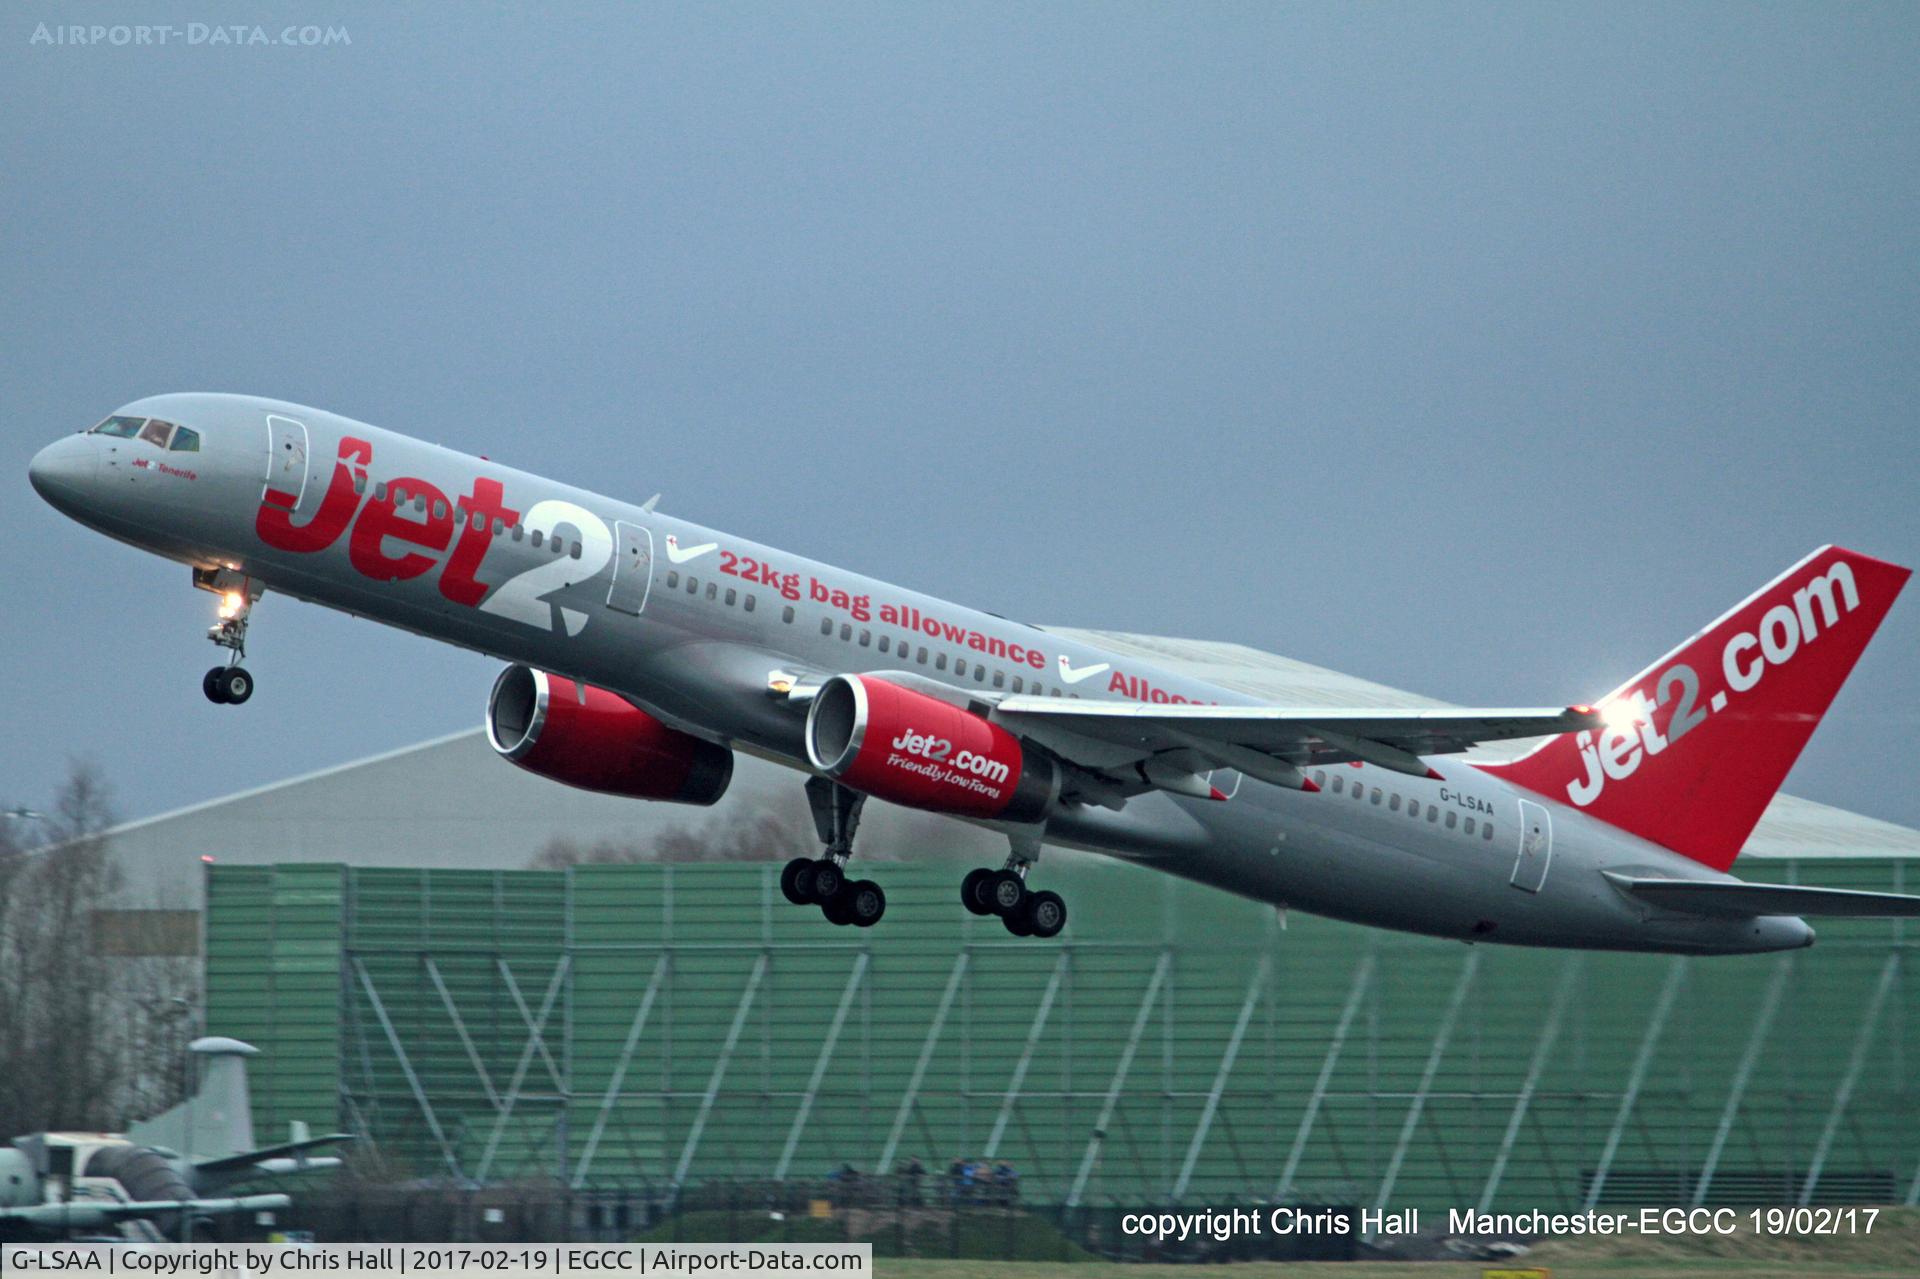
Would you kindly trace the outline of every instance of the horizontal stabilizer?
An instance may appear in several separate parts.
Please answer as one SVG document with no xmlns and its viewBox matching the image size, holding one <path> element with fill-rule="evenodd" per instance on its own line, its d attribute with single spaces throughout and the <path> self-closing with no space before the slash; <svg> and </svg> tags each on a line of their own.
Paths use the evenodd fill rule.
<svg viewBox="0 0 1920 1279">
<path fill-rule="evenodd" d="M 319 1137 L 289 1142 L 231 1155 L 194 1161 L 195 1170 L 203 1172 L 221 1172 L 243 1169 L 267 1160 L 286 1156 L 336 1143 L 355 1140 L 355 1134 L 336 1133 Z"/>
<path fill-rule="evenodd" d="M 1779 915 L 1878 918 L 1920 917 L 1920 896 L 1890 893 L 1774 884 L 1633 877 L 1606 871 L 1607 878 L 1622 891 L 1659 908 L 1701 914 L 1741 916 Z"/>
</svg>

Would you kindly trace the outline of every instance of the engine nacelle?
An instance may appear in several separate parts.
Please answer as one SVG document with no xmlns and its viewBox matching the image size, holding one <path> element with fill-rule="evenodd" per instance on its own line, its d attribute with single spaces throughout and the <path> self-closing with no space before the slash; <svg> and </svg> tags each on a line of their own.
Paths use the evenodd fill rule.
<svg viewBox="0 0 1920 1279">
<path fill-rule="evenodd" d="M 667 726 L 613 693 L 517 664 L 500 673 L 489 698 L 486 722 L 489 741 L 498 753 L 522 768 L 546 778 L 583 789 L 635 798 L 710 806 L 727 791 L 733 768 L 732 751 Z"/>
<path fill-rule="evenodd" d="M 840 783 L 891 803 L 950 814 L 1031 822 L 1043 817 L 1054 807 L 1060 788 L 1058 771 L 1048 757 L 1028 750 L 1019 738 L 971 711 L 883 679 L 859 675 L 836 675 L 825 682 L 812 700 L 804 735 L 810 763 Z"/>
</svg>

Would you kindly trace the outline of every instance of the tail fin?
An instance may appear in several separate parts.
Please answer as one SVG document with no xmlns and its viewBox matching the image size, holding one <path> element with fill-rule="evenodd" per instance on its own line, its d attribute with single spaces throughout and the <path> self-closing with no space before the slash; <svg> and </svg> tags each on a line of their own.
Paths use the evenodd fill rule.
<svg viewBox="0 0 1920 1279">
<path fill-rule="evenodd" d="M 1829 545 L 1814 552 L 1597 704 L 1610 727 L 1555 737 L 1520 759 L 1486 767 L 1506 780 L 1572 805 L 1604 821 L 1721 871 L 1731 864 L 1912 571 L 1893 564 Z"/>
</svg>

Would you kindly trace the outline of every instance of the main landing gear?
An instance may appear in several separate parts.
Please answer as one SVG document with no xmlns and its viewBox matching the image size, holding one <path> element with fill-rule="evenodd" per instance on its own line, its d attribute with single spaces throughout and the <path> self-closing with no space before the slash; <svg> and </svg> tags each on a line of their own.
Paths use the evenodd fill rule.
<svg viewBox="0 0 1920 1279">
<path fill-rule="evenodd" d="M 884 915 L 886 900 L 883 890 L 871 880 L 849 880 L 845 871 L 865 795 L 816 776 L 807 782 L 806 789 L 818 833 L 827 850 L 820 858 L 795 858 L 782 869 L 781 890 L 789 902 L 798 905 L 818 905 L 827 921 L 840 926 L 872 927 Z"/>
<path fill-rule="evenodd" d="M 250 698 L 254 689 L 253 677 L 240 665 L 245 655 L 245 642 L 251 608 L 262 592 L 262 588 L 249 579 L 228 569 L 208 570 L 195 569 L 194 577 L 195 586 L 219 593 L 222 597 L 218 622 L 208 630 L 208 640 L 230 652 L 226 665 L 209 669 L 203 678 L 203 694 L 214 704 L 242 704 Z"/>
<path fill-rule="evenodd" d="M 1051 890 L 1029 891 L 1024 881 L 1038 857 L 1038 839 L 1021 838 L 1016 841 L 1004 867 L 998 870 L 988 867 L 975 868 L 963 878 L 960 896 L 965 908 L 975 915 L 999 915 L 1009 934 L 1050 939 L 1064 929 L 1068 911 L 1062 898 Z"/>
</svg>

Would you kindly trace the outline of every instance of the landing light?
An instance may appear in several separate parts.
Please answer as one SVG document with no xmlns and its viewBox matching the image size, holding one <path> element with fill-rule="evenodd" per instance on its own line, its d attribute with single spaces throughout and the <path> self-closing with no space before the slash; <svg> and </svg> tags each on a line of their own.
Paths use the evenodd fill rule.
<svg viewBox="0 0 1920 1279">
<path fill-rule="evenodd" d="M 229 619 L 238 615 L 244 603 L 244 596 L 238 591 L 229 591 L 223 594 L 219 615 L 222 619 Z"/>
</svg>

